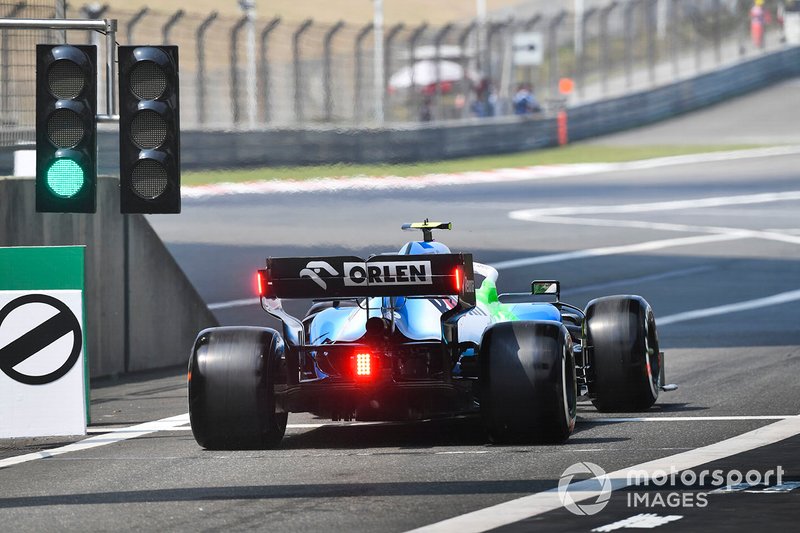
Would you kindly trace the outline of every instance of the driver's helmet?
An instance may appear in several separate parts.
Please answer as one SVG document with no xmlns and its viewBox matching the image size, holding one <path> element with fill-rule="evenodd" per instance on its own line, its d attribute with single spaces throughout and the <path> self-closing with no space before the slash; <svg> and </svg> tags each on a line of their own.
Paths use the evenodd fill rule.
<svg viewBox="0 0 800 533">
<path fill-rule="evenodd" d="M 447 254 L 451 253 L 450 249 L 442 243 L 434 241 L 429 242 L 419 241 L 412 241 L 405 244 L 398 253 L 401 255 L 417 255 L 440 254 Z"/>
</svg>

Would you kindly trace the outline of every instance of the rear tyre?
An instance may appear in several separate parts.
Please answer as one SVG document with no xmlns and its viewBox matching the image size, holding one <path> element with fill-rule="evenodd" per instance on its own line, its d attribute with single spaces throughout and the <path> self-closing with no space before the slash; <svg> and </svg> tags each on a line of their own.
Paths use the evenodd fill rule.
<svg viewBox="0 0 800 533">
<path fill-rule="evenodd" d="M 593 353 L 592 364 L 594 378 L 590 389 L 593 405 L 602 412 L 639 411 L 649 409 L 658 398 L 661 369 L 658 340 L 653 312 L 649 304 L 640 296 L 612 296 L 595 299 L 586 307 L 586 326 L 587 342 Z"/>
<path fill-rule="evenodd" d="M 266 328 L 225 327 L 208 329 L 201 332 L 196 339 L 189 364 L 189 410 L 192 432 L 198 444 L 207 449 L 255 449 L 277 447 L 286 431 L 287 413 L 276 413 L 274 386 L 284 349 L 283 341 L 276 331 Z"/>
<path fill-rule="evenodd" d="M 577 396 L 575 366 L 570 334 L 561 323 L 549 321 L 515 321 L 495 324 L 487 329 L 483 336 L 480 351 L 480 403 L 482 420 L 493 442 L 509 442 L 528 441 L 557 443 L 565 441 L 574 430 Z"/>
</svg>

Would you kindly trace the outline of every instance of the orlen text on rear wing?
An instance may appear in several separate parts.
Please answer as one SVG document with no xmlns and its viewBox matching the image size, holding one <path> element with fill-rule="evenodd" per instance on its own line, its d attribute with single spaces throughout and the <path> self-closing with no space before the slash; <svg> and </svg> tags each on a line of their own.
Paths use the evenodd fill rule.
<svg viewBox="0 0 800 533">
<path fill-rule="evenodd" d="M 366 260 L 353 256 L 309 257 L 301 258 L 268 258 L 266 270 L 259 270 L 259 292 L 263 298 L 304 298 L 313 299 L 375 297 L 384 296 L 432 296 L 457 295 L 467 305 L 475 306 L 475 292 L 472 255 L 463 253 L 430 255 L 378 255 Z"/>
</svg>

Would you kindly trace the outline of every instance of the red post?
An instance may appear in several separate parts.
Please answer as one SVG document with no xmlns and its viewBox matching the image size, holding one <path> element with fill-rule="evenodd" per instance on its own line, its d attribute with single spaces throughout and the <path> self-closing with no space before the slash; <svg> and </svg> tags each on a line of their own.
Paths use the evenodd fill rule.
<svg viewBox="0 0 800 533">
<path fill-rule="evenodd" d="M 557 114 L 557 128 L 558 142 L 560 146 L 562 146 L 568 143 L 568 118 L 566 110 L 561 109 Z"/>
<path fill-rule="evenodd" d="M 764 44 L 764 24 L 765 20 L 764 17 L 763 0 L 761 1 L 756 0 L 750 11 L 750 26 L 751 38 L 754 46 L 758 48 L 763 48 Z"/>
</svg>

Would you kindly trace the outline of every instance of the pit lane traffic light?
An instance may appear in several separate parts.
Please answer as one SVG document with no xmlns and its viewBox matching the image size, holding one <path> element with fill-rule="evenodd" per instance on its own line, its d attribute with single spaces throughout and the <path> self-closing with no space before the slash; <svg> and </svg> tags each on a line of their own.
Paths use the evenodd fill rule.
<svg viewBox="0 0 800 533">
<path fill-rule="evenodd" d="M 36 212 L 91 213 L 96 212 L 97 163 L 96 132 L 96 45 L 59 45 L 37 44 L 36 52 Z"/>
<path fill-rule="evenodd" d="M 178 51 L 177 46 L 119 46 L 120 155 L 121 213 L 179 213 L 181 208 L 180 199 L 180 140 Z"/>
</svg>

